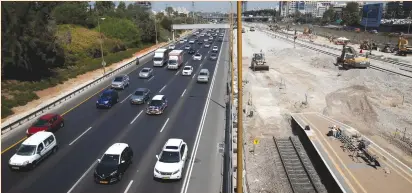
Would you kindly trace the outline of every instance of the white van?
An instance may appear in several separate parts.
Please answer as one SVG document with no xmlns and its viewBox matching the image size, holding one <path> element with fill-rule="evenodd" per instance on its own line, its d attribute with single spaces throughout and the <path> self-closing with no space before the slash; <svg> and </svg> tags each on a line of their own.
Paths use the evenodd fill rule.
<svg viewBox="0 0 412 193">
<path fill-rule="evenodd" d="M 11 170 L 24 170 L 28 169 L 29 170 L 35 168 L 37 164 L 49 155 L 56 152 L 58 148 L 56 138 L 52 132 L 41 131 L 36 133 L 28 138 L 22 143 L 17 151 L 10 159 L 8 165 Z"/>
</svg>

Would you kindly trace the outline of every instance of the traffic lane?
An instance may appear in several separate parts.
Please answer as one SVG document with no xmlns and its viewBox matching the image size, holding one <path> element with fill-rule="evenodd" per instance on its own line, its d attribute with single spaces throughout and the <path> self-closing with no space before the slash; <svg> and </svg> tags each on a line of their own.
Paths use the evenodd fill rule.
<svg viewBox="0 0 412 193">
<path fill-rule="evenodd" d="M 165 138 L 163 143 L 169 138 L 174 138 L 174 137 L 183 139 L 189 146 L 188 158 L 193 150 L 192 146 L 194 143 L 201 119 L 203 111 L 211 83 L 205 84 L 200 84 L 193 80 L 187 88 L 187 90 L 181 100 L 185 100 L 178 113 L 174 118 L 169 120 L 167 128 L 165 130 L 167 133 L 167 138 Z M 180 192 L 183 180 L 172 183 L 162 183 L 149 178 L 139 185 L 138 192 Z M 153 176 L 153 167 L 156 162 L 155 153 L 151 158 L 152 167 L 148 167 L 140 172 L 145 176 Z M 206 60 L 203 68 L 209 69 L 212 78 L 216 65 L 216 61 Z M 187 171 L 188 162 L 187 162 L 183 175 L 184 176 Z M 160 153 L 161 149 L 158 150 Z"/>
<path fill-rule="evenodd" d="M 84 101 L 90 101 L 90 99 L 109 85 L 111 84 L 112 78 L 108 78 L 97 86 L 90 88 L 86 91 L 76 96 L 71 100 L 66 101 L 62 106 L 56 108 L 51 110 L 50 112 L 61 114 L 63 114 Z M 35 120 L 26 123 L 21 126 L 21 128 L 13 129 L 16 131 L 11 131 L 3 136 L 2 137 L 2 152 L 7 148 L 13 145 L 15 146 L 21 143 L 22 139 L 25 135 L 26 130 Z M 138 65 L 134 68 L 125 71 L 126 75 L 135 71 L 140 71 L 141 68 L 145 67 L 149 67 L 153 66 L 152 58 L 153 54 L 149 54 L 148 56 L 143 57 L 141 63 L 144 65 Z M 182 48 L 185 44 L 176 43 L 176 48 Z"/>
<path fill-rule="evenodd" d="M 157 136 L 160 131 L 166 126 L 169 119 L 170 115 L 176 114 L 179 110 L 177 110 L 175 106 L 179 99 L 183 91 L 187 85 L 191 80 L 189 79 L 181 79 L 184 77 L 176 77 L 171 83 L 167 85 L 161 94 L 163 94 L 168 97 L 168 105 L 169 105 L 163 114 L 158 116 L 144 115 L 142 113 L 142 120 L 137 123 L 137 129 L 131 130 L 129 134 L 125 138 L 120 141 L 128 143 L 134 152 L 134 161 L 133 165 L 139 165 L 141 160 L 141 155 L 143 155 L 149 146 L 153 145 L 153 141 Z M 75 188 L 72 192 L 119 192 L 127 186 L 128 180 L 132 174 L 137 171 L 136 167 L 131 166 L 125 174 L 122 181 L 118 183 L 114 184 L 110 186 L 104 186 L 100 185 L 88 180 L 89 179 L 93 179 L 93 170 L 91 170 L 84 176 L 86 176 Z"/>
<path fill-rule="evenodd" d="M 106 110 L 96 109 L 94 105 L 95 101 L 96 101 L 98 96 L 96 96 L 95 100 L 88 100 L 89 105 L 85 104 L 80 106 L 80 108 L 76 109 L 80 114 L 74 113 L 70 113 L 68 118 L 66 118 L 66 129 L 70 125 L 69 120 L 73 120 L 73 123 L 78 123 L 86 125 L 82 127 L 79 126 L 74 128 L 83 128 L 84 131 L 91 126 L 85 126 L 88 124 L 91 125 L 87 120 L 96 120 L 95 118 L 100 116 L 106 112 Z M 172 74 L 164 73 L 165 69 L 159 69 L 160 71 L 158 78 L 151 81 L 151 87 L 163 84 L 167 80 L 171 78 Z M 60 144 L 65 144 L 69 143 L 69 140 L 73 140 L 76 136 L 70 137 L 66 137 L 70 135 L 66 132 L 57 132 L 56 137 Z M 130 87 L 118 94 L 123 95 L 122 100 L 127 96 L 133 92 L 135 88 L 130 88 Z M 13 178 L 6 178 L 14 183 L 19 181 L 18 175 L 13 175 L 12 174 Z M 143 83 L 148 80 L 140 79 L 135 80 L 131 82 L 131 86 L 132 85 L 137 82 Z M 7 166 L 8 160 L 12 155 L 8 155 L 8 159 L 3 159 L 2 163 L 3 167 Z M 2 175 L 5 176 L 10 176 L 7 174 L 11 173 L 9 170 L 3 170 Z M 139 76 L 136 74 L 130 76 L 132 80 L 133 80 L 134 76 Z M 115 111 L 116 105 L 110 111 Z M 12 187 L 13 183 L 6 183 Z M 153 91 L 157 90 L 149 87 L 149 88 Z M 2 189 L 6 190 L 8 188 L 7 186 Z M 95 112 L 90 112 L 90 108 Z M 69 132 L 73 130 L 64 130 Z M 70 118 L 70 114 L 71 115 L 75 116 Z M 88 111 L 91 113 L 84 113 Z M 137 110 L 134 107 L 133 110 Z M 130 108 L 130 106 L 125 106 L 128 107 Z"/>
</svg>

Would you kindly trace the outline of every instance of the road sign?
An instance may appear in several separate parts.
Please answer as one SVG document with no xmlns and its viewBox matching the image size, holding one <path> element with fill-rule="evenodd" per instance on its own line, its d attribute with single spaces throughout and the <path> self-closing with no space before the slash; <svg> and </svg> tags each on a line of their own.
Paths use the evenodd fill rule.
<svg viewBox="0 0 412 193">
<path fill-rule="evenodd" d="M 106 66 L 106 62 L 104 61 L 102 61 L 102 66 L 105 67 Z"/>
<path fill-rule="evenodd" d="M 254 142 L 254 146 L 255 145 L 259 144 L 259 139 L 254 139 L 253 144 Z"/>
</svg>

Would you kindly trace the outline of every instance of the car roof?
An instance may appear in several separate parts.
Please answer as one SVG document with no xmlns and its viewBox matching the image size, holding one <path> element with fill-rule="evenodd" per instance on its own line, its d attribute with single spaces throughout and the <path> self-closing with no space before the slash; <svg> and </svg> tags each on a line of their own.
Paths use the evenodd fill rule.
<svg viewBox="0 0 412 193">
<path fill-rule="evenodd" d="M 49 119 L 55 116 L 57 114 L 49 113 L 44 115 L 43 115 L 39 118 L 42 119 Z"/>
<path fill-rule="evenodd" d="M 147 88 L 138 88 L 134 91 L 146 91 Z"/>
<path fill-rule="evenodd" d="M 38 131 L 40 132 L 37 132 L 25 140 L 22 144 L 27 145 L 37 145 L 53 134 L 52 132 L 42 131 Z"/>
<path fill-rule="evenodd" d="M 216 47 L 218 46 L 214 46 L 212 47 Z"/>
<path fill-rule="evenodd" d="M 146 67 L 141 70 L 145 69 L 150 70 L 152 68 Z"/>
<path fill-rule="evenodd" d="M 181 144 L 182 142 L 183 144 L 183 140 L 182 139 L 174 138 L 170 138 L 165 144 L 164 149 L 162 150 L 175 151 L 179 151 L 179 148 Z M 169 146 L 177 146 L 178 148 L 178 149 L 176 149 L 166 148 Z"/>
<path fill-rule="evenodd" d="M 191 67 L 193 66 L 187 65 L 185 66 L 184 67 L 184 68 L 189 67 L 193 68 Z"/>
<path fill-rule="evenodd" d="M 112 89 L 108 89 L 103 92 L 104 93 L 110 93 L 115 91 Z"/>
<path fill-rule="evenodd" d="M 204 68 L 205 69 L 201 69 L 200 72 L 209 72 L 209 70 Z"/>
<path fill-rule="evenodd" d="M 108 148 L 104 154 L 119 155 L 121 154 L 126 147 L 128 147 L 128 144 L 124 143 L 116 143 L 114 144 Z"/>
<path fill-rule="evenodd" d="M 163 100 L 161 99 L 165 96 L 163 95 L 156 95 L 151 99 L 154 100 Z"/>
</svg>

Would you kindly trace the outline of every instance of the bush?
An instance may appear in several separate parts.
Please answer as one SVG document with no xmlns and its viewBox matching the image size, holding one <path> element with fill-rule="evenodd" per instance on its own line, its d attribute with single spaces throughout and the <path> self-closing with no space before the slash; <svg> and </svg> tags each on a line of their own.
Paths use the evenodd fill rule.
<svg viewBox="0 0 412 193">
<path fill-rule="evenodd" d="M 136 25 L 133 21 L 127 19 L 111 18 L 106 18 L 105 20 L 100 23 L 101 31 L 103 33 L 108 37 L 117 39 L 121 40 L 126 43 L 128 47 L 138 47 L 141 42 L 140 33 L 140 32 Z M 94 29 L 97 30 L 99 29 Z"/>
</svg>

